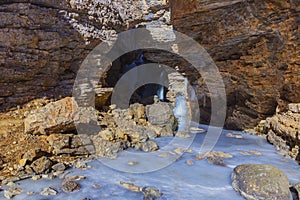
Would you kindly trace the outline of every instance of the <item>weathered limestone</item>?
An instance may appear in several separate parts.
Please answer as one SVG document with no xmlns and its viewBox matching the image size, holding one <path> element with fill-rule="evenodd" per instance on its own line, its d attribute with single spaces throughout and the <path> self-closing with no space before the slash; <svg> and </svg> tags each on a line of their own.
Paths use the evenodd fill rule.
<svg viewBox="0 0 300 200">
<path fill-rule="evenodd" d="M 246 165 L 241 165 L 235 168 L 232 174 L 232 185 L 235 190 L 245 198 L 248 200 L 292 200 L 292 196 L 289 189 L 289 182 L 287 178 L 284 173 L 277 168 L 269 165 L 249 164 L 244 164 Z"/>
<path fill-rule="evenodd" d="M 50 103 L 43 107 L 39 109 L 33 111 L 26 117 L 25 122 L 25 133 L 30 134 L 41 134 L 60 133 L 71 130 L 75 129 L 74 119 L 77 109 L 77 105 L 75 101 L 70 96 L 61 100 L 51 103 Z"/>
<path fill-rule="evenodd" d="M 89 0 L 85 1 L 73 0 L 49 1 L 39 0 L 19 1 L 15 0 L 11 1 L 3 0 L 0 4 L 0 41 L 1 45 L 0 52 L 0 111 L 26 103 L 31 100 L 43 97 L 59 99 L 63 97 L 71 95 L 76 74 L 82 62 L 91 50 L 102 41 L 110 41 L 115 39 L 117 33 L 128 29 L 140 23 L 154 21 L 164 16 L 167 6 L 166 1 L 155 1 L 149 0 L 143 1 L 127 0 L 129 1 L 117 0 L 109 1 L 105 0 L 97 1 Z M 153 18 L 146 17 L 153 15 Z"/>
<path fill-rule="evenodd" d="M 194 39 L 206 49 L 218 67 L 225 83 L 228 103 L 227 113 L 228 117 L 226 123 L 227 128 L 239 129 L 252 128 L 262 119 L 274 114 L 279 99 L 289 102 L 299 103 L 300 99 L 300 57 L 299 59 L 300 48 L 299 15 L 300 5 L 299 1 L 292 1 L 270 0 L 265 1 L 235 0 L 226 1 L 220 0 L 213 1 L 199 0 L 170 0 L 172 23 L 176 30 L 186 34 Z M 203 122 L 209 121 L 210 102 L 209 98 L 210 94 L 201 78 L 192 69 L 189 63 L 179 62 L 172 65 L 178 65 L 181 71 L 187 74 L 191 83 L 197 89 L 197 93 L 206 96 L 206 104 L 204 103 L 205 99 L 199 99 L 201 107 L 201 117 Z M 166 54 L 157 54 L 155 59 L 164 61 L 166 63 L 172 64 Z"/>
<path fill-rule="evenodd" d="M 300 154 L 299 150 L 300 146 L 300 113 L 295 112 L 299 107 L 300 104 L 289 104 L 288 107 L 290 109 L 285 112 L 277 112 L 274 116 L 262 121 L 257 127 L 256 129 L 259 134 L 265 135 L 269 142 L 276 146 L 277 149 L 284 154 L 290 156 L 300 162 Z"/>
</svg>

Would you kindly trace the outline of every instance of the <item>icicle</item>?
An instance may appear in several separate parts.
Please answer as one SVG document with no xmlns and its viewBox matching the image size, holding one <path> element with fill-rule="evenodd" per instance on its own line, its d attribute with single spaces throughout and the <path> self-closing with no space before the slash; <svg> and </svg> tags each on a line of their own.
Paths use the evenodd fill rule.
<svg viewBox="0 0 300 200">
<path fill-rule="evenodd" d="M 160 85 L 158 91 L 157 90 L 157 95 L 160 101 L 164 101 L 165 100 L 164 97 L 165 93 L 164 95 L 164 86 Z"/>
</svg>

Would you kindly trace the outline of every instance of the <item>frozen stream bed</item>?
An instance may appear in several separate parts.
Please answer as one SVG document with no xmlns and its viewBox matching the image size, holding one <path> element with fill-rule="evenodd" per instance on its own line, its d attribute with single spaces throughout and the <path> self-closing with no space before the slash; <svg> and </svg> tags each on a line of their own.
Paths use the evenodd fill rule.
<svg viewBox="0 0 300 200">
<path fill-rule="evenodd" d="M 125 199 L 143 199 L 142 193 L 135 193 L 124 188 L 120 185 L 120 181 L 129 182 L 139 186 L 153 186 L 159 189 L 164 195 L 159 199 L 185 199 L 189 200 L 194 199 L 217 200 L 215 199 L 230 200 L 242 200 L 243 198 L 232 189 L 230 176 L 234 167 L 241 164 L 269 164 L 277 167 L 283 171 L 288 177 L 291 183 L 295 183 L 300 181 L 299 165 L 295 161 L 278 154 L 273 146 L 268 144 L 266 140 L 260 137 L 246 134 L 242 132 L 237 132 L 224 130 L 213 151 L 219 151 L 231 154 L 233 158 L 224 159 L 226 166 L 209 164 L 207 160 L 197 160 L 196 156 L 205 135 L 204 133 L 198 133 L 188 151 L 183 154 L 182 157 L 166 167 L 156 171 L 145 173 L 131 173 L 121 172 L 104 165 L 99 161 L 94 161 L 87 164 L 93 168 L 85 170 L 79 169 L 70 169 L 68 176 L 80 175 L 87 178 L 79 181 L 81 190 L 70 193 L 66 193 L 61 190 L 62 179 L 56 178 L 52 180 L 48 179 L 42 179 L 35 181 L 29 179 L 21 181 L 17 187 L 25 190 L 21 193 L 13 198 L 17 200 L 44 200 L 49 199 L 80 200 L 86 198 L 93 200 L 104 199 L 114 200 Z M 41 190 L 46 187 L 50 187 L 58 191 L 58 195 L 48 196 L 44 196 L 40 195 Z M 162 146 L 167 144 L 172 138 L 165 137 L 155 140 Z M 236 137 L 229 137 L 228 133 L 233 133 Z M 100 189 L 92 186 L 96 184 L 100 185 Z M 120 153 L 120 159 L 127 154 Z M 32 195 L 26 195 L 29 191 L 34 192 Z M 206 125 L 199 128 L 207 129 Z M 2 196 L 0 199 L 4 199 L 2 191 Z M 163 159 L 168 159 L 167 156 Z"/>
</svg>

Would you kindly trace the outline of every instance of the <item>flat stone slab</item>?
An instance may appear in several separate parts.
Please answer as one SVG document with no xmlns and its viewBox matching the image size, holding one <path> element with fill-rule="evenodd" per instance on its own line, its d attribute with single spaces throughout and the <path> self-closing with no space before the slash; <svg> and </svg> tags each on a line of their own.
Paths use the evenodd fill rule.
<svg viewBox="0 0 300 200">
<path fill-rule="evenodd" d="M 300 113 L 300 103 L 290 103 L 292 104 L 288 104 L 288 106 L 289 110 L 295 113 Z"/>
<path fill-rule="evenodd" d="M 50 103 L 43 107 L 35 110 L 30 113 L 25 119 L 25 133 L 30 134 L 45 134 L 60 133 L 71 130 L 75 129 L 74 119 L 74 115 L 78 108 L 76 103 L 73 98 L 69 97 L 65 98 L 55 102 Z"/>
</svg>

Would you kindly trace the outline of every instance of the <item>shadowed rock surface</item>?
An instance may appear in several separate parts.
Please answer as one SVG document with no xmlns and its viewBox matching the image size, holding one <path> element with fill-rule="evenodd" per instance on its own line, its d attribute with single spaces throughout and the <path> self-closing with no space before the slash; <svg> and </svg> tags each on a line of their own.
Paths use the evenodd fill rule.
<svg viewBox="0 0 300 200">
<path fill-rule="evenodd" d="M 9 1 L 5 0 L 0 2 L 0 72 L 0 110 L 5 110 L 8 108 L 23 104 L 40 97 L 54 98 L 56 99 L 71 95 L 72 90 L 77 71 L 81 63 L 91 50 L 102 41 L 110 41 L 116 39 L 116 34 L 144 21 L 156 20 L 164 15 L 164 11 L 168 4 L 164 1 L 143 1 L 129 0 L 125 1 L 117 0 L 112 1 L 104 0 L 97 1 L 89 0 L 85 1 L 73 0 L 52 1 L 38 0 L 23 1 L 17 0 Z M 148 19 L 147 15 L 153 15 L 153 18 Z"/>
<path fill-rule="evenodd" d="M 226 126 L 231 129 L 240 129 L 252 127 L 262 119 L 275 113 L 275 109 L 280 100 L 296 103 L 300 101 L 300 62 L 299 53 L 300 33 L 299 29 L 300 11 L 300 1 L 296 0 L 289 1 L 273 0 L 262 1 L 222 0 L 209 1 L 205 0 L 171 0 L 172 23 L 175 29 L 193 38 L 206 49 L 218 67 L 224 80 L 227 95 L 228 105 Z M 192 83 L 200 94 L 206 94 L 209 100 L 209 94 L 201 78 L 193 78 L 193 73 L 189 71 L 189 64 L 185 64 L 181 69 L 194 80 Z M 209 120 L 205 118 L 204 114 L 210 111 L 210 106 L 208 102 L 201 110 L 202 121 Z M 203 98 L 199 103 L 203 105 Z"/>
</svg>

